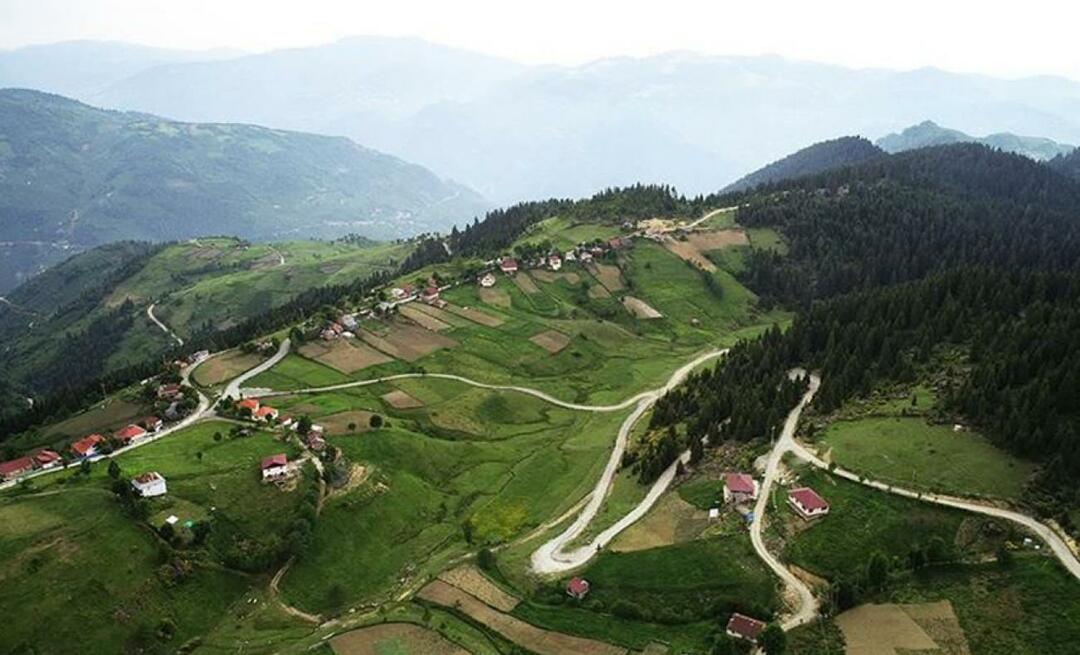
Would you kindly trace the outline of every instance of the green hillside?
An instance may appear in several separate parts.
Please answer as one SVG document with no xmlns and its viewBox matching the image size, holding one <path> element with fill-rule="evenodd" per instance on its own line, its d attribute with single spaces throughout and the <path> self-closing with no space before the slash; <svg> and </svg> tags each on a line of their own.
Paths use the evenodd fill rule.
<svg viewBox="0 0 1080 655">
<path fill-rule="evenodd" d="M 810 146 L 772 163 L 741 178 L 727 187 L 725 191 L 745 191 L 766 183 L 774 183 L 809 175 L 845 166 L 852 166 L 881 157 L 884 151 L 864 138 L 850 136 L 822 142 Z"/>
<path fill-rule="evenodd" d="M 107 242 L 129 239 L 161 241 L 215 234 L 233 234 L 252 239 L 320 238 L 355 233 L 382 239 L 406 237 L 463 222 L 485 210 L 484 200 L 467 188 L 440 179 L 428 170 L 356 144 L 347 139 L 268 129 L 249 125 L 180 123 L 144 114 L 101 110 L 58 96 L 23 90 L 0 90 L 0 242 L 7 244 L 0 272 L 0 292 L 63 256 L 60 246 L 77 250 Z"/>
</svg>

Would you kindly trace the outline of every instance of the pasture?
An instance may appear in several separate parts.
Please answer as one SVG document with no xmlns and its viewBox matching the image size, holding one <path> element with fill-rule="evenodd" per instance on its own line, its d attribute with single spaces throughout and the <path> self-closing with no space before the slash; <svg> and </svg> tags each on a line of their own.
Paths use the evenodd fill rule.
<svg viewBox="0 0 1080 655">
<path fill-rule="evenodd" d="M 263 361 L 263 357 L 253 353 L 245 353 L 239 350 L 232 350 L 215 356 L 198 364 L 191 376 L 192 381 L 196 384 L 205 387 L 209 387 L 223 383 L 256 366 Z"/>
</svg>

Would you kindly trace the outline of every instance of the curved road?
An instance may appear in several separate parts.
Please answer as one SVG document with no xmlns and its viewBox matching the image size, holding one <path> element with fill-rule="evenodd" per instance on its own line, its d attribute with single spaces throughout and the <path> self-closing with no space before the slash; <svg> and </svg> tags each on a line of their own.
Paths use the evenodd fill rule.
<svg viewBox="0 0 1080 655">
<path fill-rule="evenodd" d="M 270 358 L 251 369 L 243 373 L 232 380 L 228 383 L 218 401 L 219 402 L 223 399 L 232 399 L 237 400 L 241 398 L 241 385 L 248 380 L 270 369 L 282 360 L 289 352 L 291 344 L 289 337 L 281 341 L 278 351 Z"/>
<path fill-rule="evenodd" d="M 154 315 L 153 310 L 157 303 L 151 303 L 147 308 L 146 313 L 148 318 L 163 331 L 180 346 L 184 346 L 184 340 L 177 335 Z"/>
</svg>

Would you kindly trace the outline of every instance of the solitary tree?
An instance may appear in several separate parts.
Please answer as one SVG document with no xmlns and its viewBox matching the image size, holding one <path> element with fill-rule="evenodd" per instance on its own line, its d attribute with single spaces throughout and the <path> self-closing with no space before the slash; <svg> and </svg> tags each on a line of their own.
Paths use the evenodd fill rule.
<svg viewBox="0 0 1080 655">
<path fill-rule="evenodd" d="M 120 466 L 115 460 L 111 460 L 108 469 L 108 476 L 114 480 L 118 480 L 122 472 Z"/>
<path fill-rule="evenodd" d="M 369 426 L 373 429 L 378 429 L 382 427 L 384 423 L 383 417 L 378 414 L 373 414 L 369 420 Z"/>
</svg>

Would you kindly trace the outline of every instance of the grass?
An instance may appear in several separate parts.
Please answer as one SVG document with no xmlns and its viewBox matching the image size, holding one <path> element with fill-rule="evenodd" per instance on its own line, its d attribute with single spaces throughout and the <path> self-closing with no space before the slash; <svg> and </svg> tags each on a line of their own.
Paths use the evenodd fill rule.
<svg viewBox="0 0 1080 655">
<path fill-rule="evenodd" d="M 781 488 L 774 496 L 770 512 L 778 512 L 788 526 L 800 528 L 796 533 L 789 533 L 784 555 L 787 560 L 814 573 L 830 579 L 860 570 L 876 551 L 903 561 L 914 547 L 925 547 L 936 536 L 955 549 L 960 556 L 967 554 L 978 544 L 966 544 L 960 529 L 966 520 L 978 522 L 985 520 L 967 513 L 892 495 L 837 478 L 822 471 L 807 469 L 801 473 L 799 484 L 813 487 L 830 505 L 830 513 L 806 528 L 787 504 L 785 491 Z"/>
<path fill-rule="evenodd" d="M 1080 639 L 1080 585 L 1053 559 L 1035 555 L 1019 555 L 1008 568 L 995 563 L 963 566 L 933 568 L 897 583 L 887 599 L 892 602 L 914 603 L 950 600 L 973 653 L 984 655 L 1016 655 L 1075 652 Z"/>
<path fill-rule="evenodd" d="M 892 416 L 842 420 L 830 424 L 820 439 L 824 447 L 831 450 L 832 460 L 839 465 L 872 478 L 900 486 L 959 495 L 971 495 L 1018 499 L 1034 469 L 1033 464 L 1016 458 L 996 448 L 979 435 L 968 431 L 954 432 L 949 426 L 928 424 L 924 418 Z"/>
<path fill-rule="evenodd" d="M 206 387 L 221 384 L 256 366 L 264 360 L 262 356 L 252 353 L 245 353 L 239 350 L 236 350 L 217 355 L 199 364 L 192 375 L 192 379 L 196 384 Z"/>
</svg>

